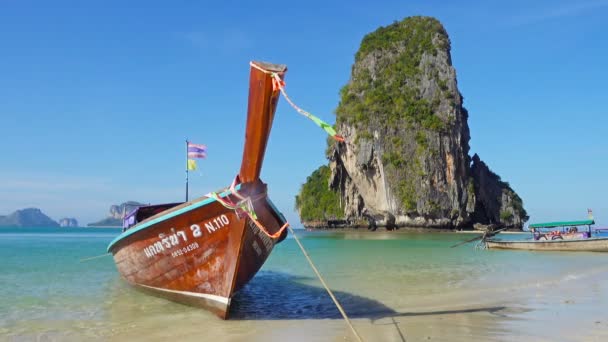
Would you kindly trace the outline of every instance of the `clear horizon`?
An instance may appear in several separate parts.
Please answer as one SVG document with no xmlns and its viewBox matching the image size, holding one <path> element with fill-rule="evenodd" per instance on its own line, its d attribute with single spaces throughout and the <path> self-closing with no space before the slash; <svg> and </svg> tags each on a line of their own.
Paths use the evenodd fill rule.
<svg viewBox="0 0 608 342">
<path fill-rule="evenodd" d="M 199 170 L 190 174 L 190 199 L 229 185 L 239 169 L 243 146 L 250 59 L 287 64 L 286 90 L 298 105 L 333 124 L 341 87 L 348 82 L 355 54 L 364 35 L 408 16 L 423 15 L 438 18 L 451 36 L 452 60 L 469 118 L 471 155 L 476 154 L 520 195 L 532 222 L 586 219 L 590 207 L 599 226 L 608 225 L 608 205 L 603 197 L 608 188 L 602 172 L 608 168 L 607 143 L 604 138 L 608 124 L 604 102 L 606 89 L 608 45 L 601 43 L 608 28 L 608 1 L 542 1 L 533 2 L 517 1 L 508 3 L 473 1 L 455 3 L 379 1 L 372 4 L 356 1 L 298 3 L 282 9 L 283 3 L 246 4 L 234 2 L 169 5 L 139 1 L 126 4 L 114 1 L 101 3 L 8 1 L 0 4 L 0 37 L 3 42 L 3 61 L 0 65 L 0 120 L 4 132 L 0 136 L 0 215 L 35 206 L 55 220 L 74 216 L 82 226 L 105 218 L 111 205 L 130 201 L 153 203 L 183 201 L 185 194 L 185 139 L 208 146 L 207 159 L 197 161 Z M 296 228 L 301 225 L 294 209 L 294 198 L 309 174 L 327 161 L 324 157 L 326 134 L 280 99 L 262 171 L 263 180 L 268 183 L 270 197 Z"/>
</svg>

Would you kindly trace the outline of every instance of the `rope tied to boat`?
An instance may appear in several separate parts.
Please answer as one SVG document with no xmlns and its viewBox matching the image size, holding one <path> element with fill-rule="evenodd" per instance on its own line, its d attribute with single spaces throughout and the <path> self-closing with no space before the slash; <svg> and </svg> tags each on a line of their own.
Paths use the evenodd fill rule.
<svg viewBox="0 0 608 342">
<path fill-rule="evenodd" d="M 83 262 L 91 260 L 96 259 L 103 257 L 110 256 L 113 254 L 109 253 L 105 253 L 103 254 L 91 257 L 79 259 L 81 260 L 78 261 Z"/>
<path fill-rule="evenodd" d="M 235 178 L 230 187 L 230 192 L 241 201 L 235 202 L 231 201 L 227 195 L 223 198 L 215 192 L 211 192 L 207 196 L 214 199 L 228 209 L 234 210 L 239 218 L 246 216 L 266 235 L 272 239 L 276 239 L 280 237 L 283 232 L 289 225 L 287 221 L 276 233 L 271 234 L 265 226 L 260 223 L 254 209 L 253 202 L 265 197 L 267 192 L 260 193 L 256 197 L 244 196 L 237 191 L 236 188 L 237 182 Z"/>
<path fill-rule="evenodd" d="M 250 66 L 267 74 L 271 75 L 272 79 L 273 91 L 279 90 L 286 100 L 297 112 L 306 117 L 312 121 L 321 128 L 334 139 L 339 142 L 345 142 L 345 138 L 338 134 L 333 127 L 333 126 L 325 122 L 324 121 L 298 106 L 290 99 L 285 90 L 285 81 L 279 76 L 284 73 L 271 72 L 260 67 L 252 62 L 250 62 Z"/>
</svg>

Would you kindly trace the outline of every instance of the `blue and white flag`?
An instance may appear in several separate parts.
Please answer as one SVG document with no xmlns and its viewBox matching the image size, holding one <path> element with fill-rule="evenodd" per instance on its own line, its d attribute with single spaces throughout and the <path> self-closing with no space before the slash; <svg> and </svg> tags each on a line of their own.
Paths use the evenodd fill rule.
<svg viewBox="0 0 608 342">
<path fill-rule="evenodd" d="M 207 147 L 204 145 L 199 144 L 195 144 L 188 142 L 187 147 L 187 155 L 189 159 L 200 158 L 198 159 L 206 158 L 206 153 Z"/>
</svg>

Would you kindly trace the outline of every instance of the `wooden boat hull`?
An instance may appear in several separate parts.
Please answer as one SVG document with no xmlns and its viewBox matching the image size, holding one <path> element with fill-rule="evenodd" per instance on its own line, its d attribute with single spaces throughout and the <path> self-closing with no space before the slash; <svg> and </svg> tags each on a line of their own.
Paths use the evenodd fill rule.
<svg viewBox="0 0 608 342">
<path fill-rule="evenodd" d="M 207 309 L 224 319 L 228 318 L 230 304 L 233 294 L 248 282 L 262 266 L 276 243 L 280 242 L 286 235 L 285 229 L 277 238 L 272 238 L 262 230 L 246 215 L 239 216 L 234 210 L 225 207 L 213 198 L 202 198 L 178 206 L 152 217 L 127 230 L 113 241 L 107 249 L 112 253 L 121 276 L 129 283 L 144 291 L 174 301 Z M 254 201 L 253 205 L 259 221 L 270 234 L 277 233 L 287 222 L 265 195 Z M 235 200 L 233 196 L 227 191 L 219 196 Z"/>
<path fill-rule="evenodd" d="M 604 252 L 608 252 L 608 238 L 587 238 L 589 239 L 573 240 L 540 240 L 536 241 L 530 240 L 518 241 L 508 240 L 490 240 L 486 241 L 487 248 L 494 249 L 510 249 L 527 250 L 550 251 L 583 251 Z"/>
<path fill-rule="evenodd" d="M 285 238 L 287 224 L 284 218 L 266 197 L 266 185 L 259 179 L 266 147 L 280 93 L 276 83 L 282 80 L 286 71 L 287 66 L 260 62 L 250 62 L 249 96 L 244 149 L 240 170 L 231 188 L 218 196 L 212 195 L 171 207 L 172 204 L 147 207 L 147 211 L 154 216 L 146 218 L 120 235 L 108 247 L 123 278 L 138 288 L 172 300 L 206 308 L 223 318 L 227 319 L 232 295 L 248 282 L 262 266 L 276 243 Z M 139 220 L 138 211 L 128 218 Z M 159 213 L 154 210 L 170 208 Z M 131 222 L 127 219 L 127 228 Z"/>
</svg>

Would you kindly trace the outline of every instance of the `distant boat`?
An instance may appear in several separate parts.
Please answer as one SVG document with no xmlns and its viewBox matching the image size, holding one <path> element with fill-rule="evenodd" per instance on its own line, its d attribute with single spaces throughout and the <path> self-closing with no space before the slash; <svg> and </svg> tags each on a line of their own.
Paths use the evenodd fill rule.
<svg viewBox="0 0 608 342">
<path fill-rule="evenodd" d="M 137 288 L 174 301 L 205 308 L 227 320 L 232 297 L 240 289 L 257 273 L 271 252 L 274 246 L 286 237 L 288 223 L 267 196 L 267 187 L 259 178 L 267 142 L 280 93 L 273 80 L 277 74 L 282 78 L 287 69 L 285 65 L 278 65 L 261 62 L 251 62 L 248 110 L 243 157 L 240 172 L 231 186 L 218 192 L 183 203 L 174 203 L 139 207 L 124 217 L 124 231 L 109 244 L 108 252 L 112 253 L 119 272 L 126 281 Z"/>
<path fill-rule="evenodd" d="M 593 219 L 588 220 L 553 222 L 530 224 L 529 228 L 532 234 L 532 238 L 525 240 L 505 240 L 493 238 L 485 239 L 485 247 L 492 249 L 514 249 L 527 250 L 550 251 L 583 251 L 608 252 L 608 237 L 601 237 L 593 235 L 591 227 L 595 223 Z M 579 227 L 587 227 L 582 229 Z"/>
</svg>

